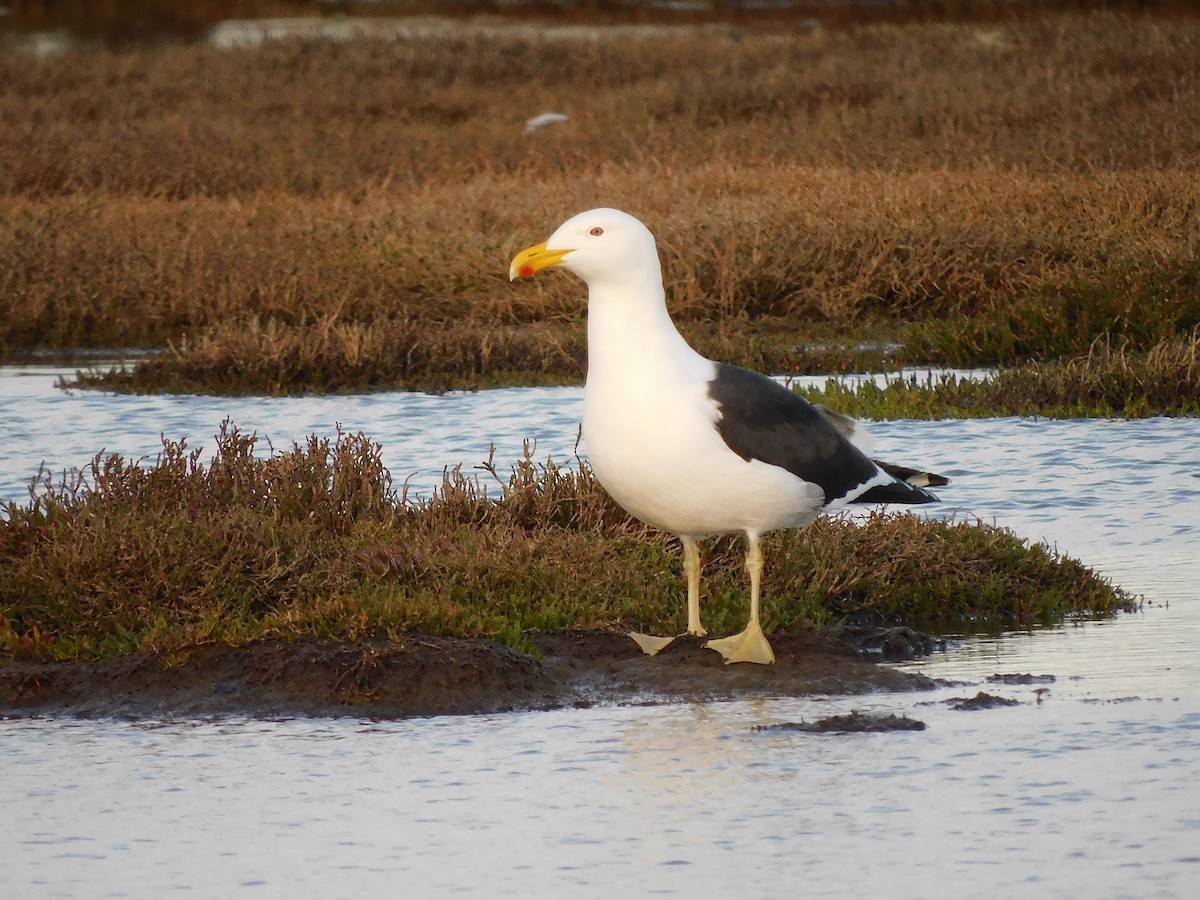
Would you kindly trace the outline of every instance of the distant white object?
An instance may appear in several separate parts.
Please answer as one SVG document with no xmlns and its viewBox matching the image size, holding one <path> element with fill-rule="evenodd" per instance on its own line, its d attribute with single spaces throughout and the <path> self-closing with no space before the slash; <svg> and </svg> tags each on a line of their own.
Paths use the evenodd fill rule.
<svg viewBox="0 0 1200 900">
<path fill-rule="evenodd" d="M 546 112 L 531 118 L 525 123 L 524 134 L 527 136 L 545 127 L 565 123 L 569 121 L 569 117 L 563 114 L 550 112 Z"/>
</svg>

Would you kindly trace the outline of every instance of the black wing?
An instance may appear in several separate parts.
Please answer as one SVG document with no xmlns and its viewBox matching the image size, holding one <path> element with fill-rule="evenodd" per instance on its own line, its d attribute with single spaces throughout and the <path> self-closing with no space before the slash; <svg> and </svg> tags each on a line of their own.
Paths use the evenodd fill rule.
<svg viewBox="0 0 1200 900">
<path fill-rule="evenodd" d="M 717 375 L 709 384 L 709 395 L 719 406 L 720 416 L 715 426 L 726 444 L 744 460 L 754 459 L 783 468 L 800 478 L 821 487 L 827 504 L 847 496 L 880 474 L 878 466 L 849 441 L 829 412 L 810 403 L 772 379 L 753 371 L 717 362 Z M 904 480 L 873 487 L 856 499 L 866 502 L 926 503 L 938 500 L 934 495 Z"/>
</svg>

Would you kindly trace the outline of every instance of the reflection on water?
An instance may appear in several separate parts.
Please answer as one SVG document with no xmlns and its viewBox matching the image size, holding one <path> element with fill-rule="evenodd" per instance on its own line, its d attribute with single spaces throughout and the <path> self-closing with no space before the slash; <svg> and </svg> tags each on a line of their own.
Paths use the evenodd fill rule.
<svg viewBox="0 0 1200 900">
<path fill-rule="evenodd" d="M 210 722 L 145 725 L 56 721 L 0 722 L 5 821 L 0 831 L 0 897 L 222 895 L 251 888 L 263 897 L 385 894 L 564 896 L 679 894 L 962 896 L 1190 896 L 1200 861 L 1200 804 L 1193 780 L 1200 753 L 1200 601 L 1195 581 L 1200 483 L 1196 419 L 1043 422 L 1011 419 L 976 422 L 897 422 L 875 427 L 879 457 L 918 462 L 955 478 L 935 513 L 993 521 L 1072 553 L 1148 600 L 1145 611 L 1111 621 L 965 642 L 914 667 L 972 683 L 925 695 L 817 698 L 371 723 L 347 721 Z M 101 448 L 135 457 L 155 455 L 160 433 L 207 446 L 225 416 L 281 445 L 342 427 L 374 436 L 398 481 L 412 473 L 414 490 L 428 492 L 446 466 L 475 464 L 496 444 L 498 461 L 516 460 L 524 437 L 538 439 L 538 456 L 572 459 L 582 399 L 580 389 L 538 389 L 443 395 L 395 394 L 303 399 L 135 397 L 55 390 L 49 367 L 0 368 L 0 498 L 19 499 L 41 459 L 56 469 L 80 464 Z M 927 732 L 839 737 L 750 732 L 753 724 L 814 718 L 853 709 L 906 713 L 929 723 Z M 1021 700 L 1017 708 L 952 713 L 941 700 L 982 690 Z M 985 676 L 1013 672 L 1055 675 L 1050 685 L 993 685 Z"/>
<path fill-rule="evenodd" d="M 386 723 L 343 721 L 228 722 L 157 725 L 41 721 L 0 723 L 6 802 L 0 881 L 6 896 L 162 896 L 183 891 L 221 897 L 253 886 L 256 896 L 447 896 L 456 891 L 485 897 L 714 896 L 804 896 L 1186 896 L 1200 866 L 1200 817 L 1192 778 L 1200 749 L 1200 702 L 1091 705 L 1078 701 L 961 714 L 928 699 L 907 711 L 929 724 L 926 733 L 832 736 L 752 732 L 752 725 L 848 711 L 847 701 L 790 700 L 528 714 Z M 907 695 L 854 701 L 857 708 L 891 709 L 920 701 Z"/>
</svg>

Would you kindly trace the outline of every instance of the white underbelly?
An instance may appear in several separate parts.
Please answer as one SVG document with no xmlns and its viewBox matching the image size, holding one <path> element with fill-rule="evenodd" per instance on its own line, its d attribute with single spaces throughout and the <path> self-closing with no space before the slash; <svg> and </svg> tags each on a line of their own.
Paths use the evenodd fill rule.
<svg viewBox="0 0 1200 900">
<path fill-rule="evenodd" d="M 584 444 L 592 469 L 603 486 L 622 507 L 641 520 L 675 534 L 695 536 L 746 531 L 759 532 L 807 524 L 816 518 L 824 502 L 823 492 L 781 468 L 758 461 L 744 461 L 729 449 L 715 427 L 716 411 L 707 394 L 706 385 L 691 383 L 664 390 L 600 391 L 589 383 L 584 412 Z"/>
</svg>

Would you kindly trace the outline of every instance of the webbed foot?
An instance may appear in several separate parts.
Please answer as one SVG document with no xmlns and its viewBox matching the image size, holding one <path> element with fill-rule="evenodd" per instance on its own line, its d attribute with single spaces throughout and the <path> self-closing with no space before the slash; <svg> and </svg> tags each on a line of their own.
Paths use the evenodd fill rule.
<svg viewBox="0 0 1200 900">
<path fill-rule="evenodd" d="M 718 651 L 724 658 L 726 664 L 741 662 L 749 662 L 766 665 L 775 662 L 775 657 L 757 619 L 753 619 L 744 631 L 734 636 L 707 641 L 705 647 Z"/>
<path fill-rule="evenodd" d="M 660 652 L 668 646 L 675 640 L 675 636 L 663 637 L 654 636 L 630 631 L 629 636 L 635 641 L 645 654 L 653 656 Z"/>
</svg>

